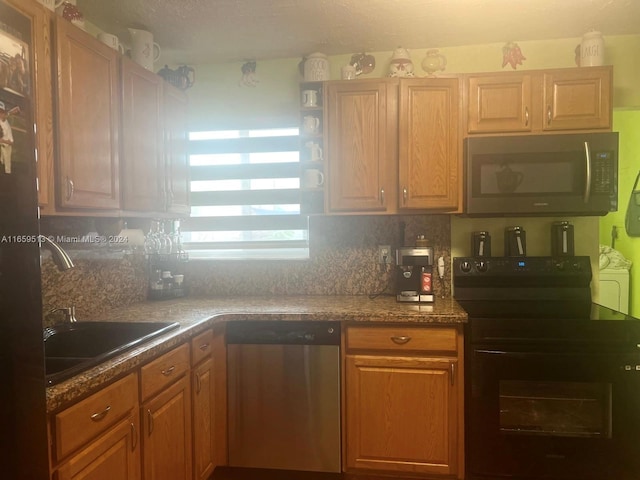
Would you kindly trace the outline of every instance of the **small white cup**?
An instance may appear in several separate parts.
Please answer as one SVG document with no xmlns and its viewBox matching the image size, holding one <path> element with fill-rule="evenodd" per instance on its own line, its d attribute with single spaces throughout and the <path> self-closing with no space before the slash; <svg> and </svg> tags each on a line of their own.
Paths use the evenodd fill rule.
<svg viewBox="0 0 640 480">
<path fill-rule="evenodd" d="M 319 132 L 320 128 L 320 119 L 317 117 L 308 115 L 303 117 L 303 129 L 305 133 L 310 134 L 315 134 Z"/>
<path fill-rule="evenodd" d="M 318 105 L 318 92 L 315 90 L 303 90 L 302 93 L 302 102 L 303 106 L 308 107 L 314 107 Z"/>
<path fill-rule="evenodd" d="M 323 154 L 322 147 L 317 142 L 309 141 L 305 144 L 308 149 L 309 147 L 309 153 L 310 151 L 309 157 L 311 161 L 323 161 Z"/>
<path fill-rule="evenodd" d="M 344 80 L 351 80 L 356 78 L 356 67 L 352 65 L 346 65 L 341 68 L 341 78 Z"/>
<path fill-rule="evenodd" d="M 303 172 L 302 181 L 302 186 L 305 188 L 316 188 L 322 186 L 324 183 L 324 174 L 320 170 L 316 169 L 308 169 Z"/>
<path fill-rule="evenodd" d="M 124 54 L 124 48 L 120 42 L 117 36 L 106 32 L 98 33 L 97 37 L 99 41 L 114 49 L 118 51 L 122 54 Z"/>
</svg>

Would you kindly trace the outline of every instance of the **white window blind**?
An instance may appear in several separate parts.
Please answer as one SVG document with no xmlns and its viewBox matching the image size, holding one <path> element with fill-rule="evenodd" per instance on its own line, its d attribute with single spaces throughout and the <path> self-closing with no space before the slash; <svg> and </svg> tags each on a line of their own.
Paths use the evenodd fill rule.
<svg viewBox="0 0 640 480">
<path fill-rule="evenodd" d="M 297 128 L 192 132 L 189 136 L 190 184 L 191 217 L 183 222 L 183 241 L 192 258 L 248 258 L 263 257 L 286 258 L 306 258 L 308 254 L 308 216 L 300 214 L 300 184 L 299 133 Z"/>
</svg>

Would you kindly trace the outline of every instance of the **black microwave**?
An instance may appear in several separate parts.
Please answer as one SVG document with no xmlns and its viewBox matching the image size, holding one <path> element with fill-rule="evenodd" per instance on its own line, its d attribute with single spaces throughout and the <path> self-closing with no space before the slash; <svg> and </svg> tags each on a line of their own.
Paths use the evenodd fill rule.
<svg viewBox="0 0 640 480">
<path fill-rule="evenodd" d="M 464 143 L 465 167 L 465 213 L 471 216 L 538 215 L 543 216 L 566 215 L 601 215 L 617 210 L 618 196 L 618 133 L 614 132 L 596 133 L 466 138 Z"/>
</svg>

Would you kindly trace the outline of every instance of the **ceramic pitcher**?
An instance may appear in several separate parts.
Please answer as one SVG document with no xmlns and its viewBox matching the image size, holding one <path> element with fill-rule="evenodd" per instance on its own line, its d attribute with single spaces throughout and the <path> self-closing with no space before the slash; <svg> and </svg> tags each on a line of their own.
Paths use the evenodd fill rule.
<svg viewBox="0 0 640 480">
<path fill-rule="evenodd" d="M 148 70 L 153 71 L 154 69 L 153 63 L 158 60 L 161 52 L 160 46 L 153 41 L 153 34 L 148 31 L 139 29 L 129 28 L 129 32 L 132 38 L 131 57 L 134 61 Z"/>
</svg>

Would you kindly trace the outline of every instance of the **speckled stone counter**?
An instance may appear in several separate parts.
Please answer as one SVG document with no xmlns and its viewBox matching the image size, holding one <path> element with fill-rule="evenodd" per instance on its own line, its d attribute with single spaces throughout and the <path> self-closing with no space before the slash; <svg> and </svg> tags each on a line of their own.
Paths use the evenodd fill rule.
<svg viewBox="0 0 640 480">
<path fill-rule="evenodd" d="M 467 314 L 453 298 L 439 298 L 432 304 L 421 305 L 397 303 L 393 296 L 381 296 L 371 300 L 366 296 L 273 296 L 269 297 L 243 297 L 189 298 L 167 301 L 145 302 L 114 310 L 91 319 L 79 317 L 78 321 L 121 321 L 178 322 L 180 327 L 56 385 L 47 388 L 47 411 L 52 412 L 61 409 L 104 384 L 130 371 L 189 339 L 217 322 L 252 320 L 286 320 L 402 323 L 443 324 L 458 324 L 467 322 Z"/>
</svg>

